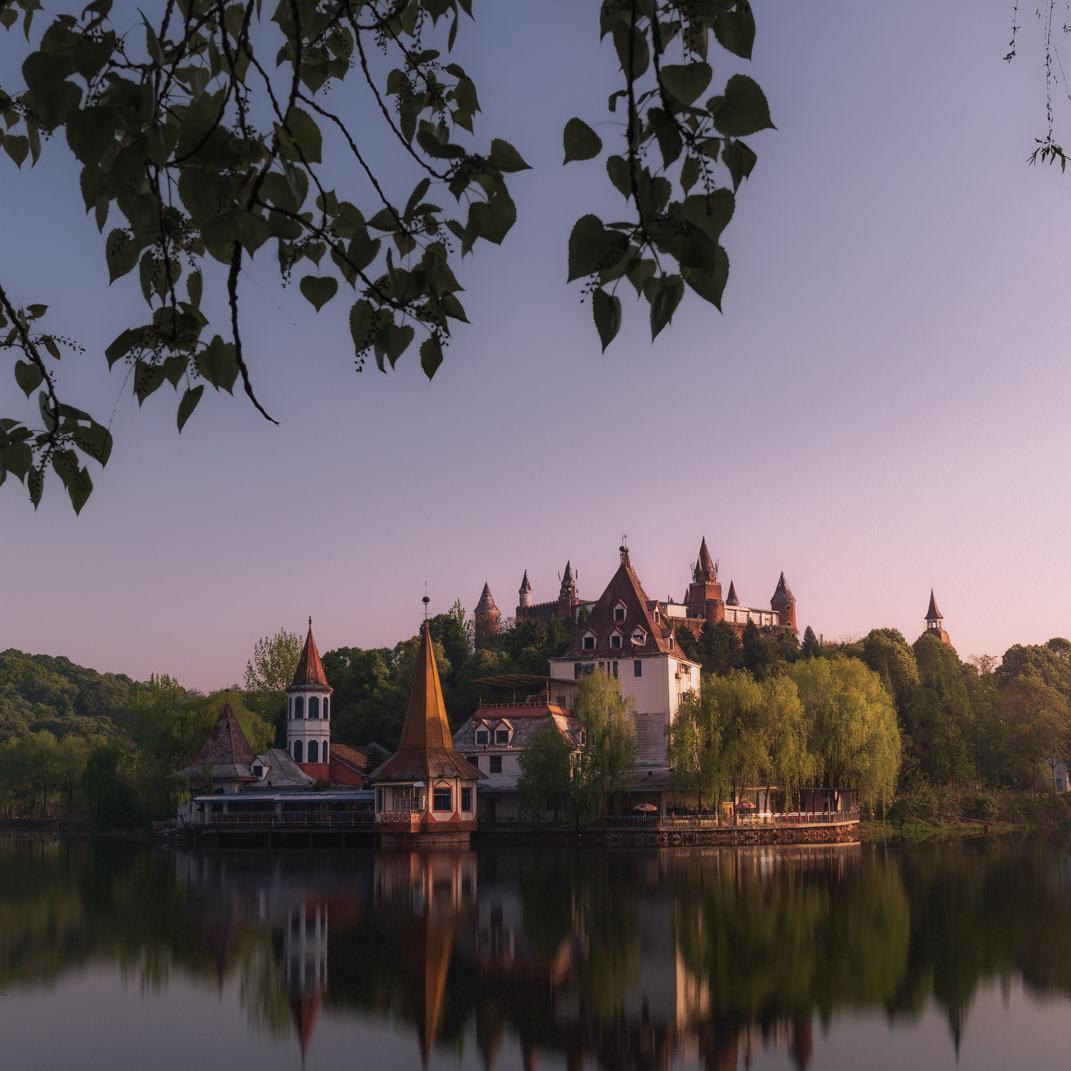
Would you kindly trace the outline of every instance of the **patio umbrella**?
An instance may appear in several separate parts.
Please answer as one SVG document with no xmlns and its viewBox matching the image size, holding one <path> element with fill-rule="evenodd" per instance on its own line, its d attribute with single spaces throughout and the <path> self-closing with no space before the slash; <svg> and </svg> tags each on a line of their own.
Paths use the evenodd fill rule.
<svg viewBox="0 0 1071 1071">
<path fill-rule="evenodd" d="M 755 803 L 749 800 L 742 800 L 737 805 L 738 810 L 756 810 L 757 808 Z"/>
<path fill-rule="evenodd" d="M 658 812 L 658 808 L 656 805 L 649 803 L 639 803 L 632 808 L 636 812 L 649 814 Z"/>
</svg>

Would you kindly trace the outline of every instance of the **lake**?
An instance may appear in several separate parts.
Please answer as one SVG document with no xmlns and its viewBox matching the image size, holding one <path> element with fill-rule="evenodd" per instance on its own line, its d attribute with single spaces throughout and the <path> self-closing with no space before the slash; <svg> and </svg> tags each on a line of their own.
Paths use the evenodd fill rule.
<svg viewBox="0 0 1071 1071">
<path fill-rule="evenodd" d="M 122 1071 L 394 1069 L 751 1069 L 1060 1068 L 1071 1062 L 1071 850 L 1053 843 L 1003 843 L 895 848 L 862 846 L 628 851 L 492 850 L 428 853 L 196 853 L 98 841 L 0 839 L 0 1066 L 19 1071 Z"/>
</svg>

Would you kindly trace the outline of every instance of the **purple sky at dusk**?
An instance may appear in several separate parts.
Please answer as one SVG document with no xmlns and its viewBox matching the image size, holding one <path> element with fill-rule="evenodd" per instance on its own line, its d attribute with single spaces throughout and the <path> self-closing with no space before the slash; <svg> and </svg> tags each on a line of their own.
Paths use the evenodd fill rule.
<svg viewBox="0 0 1071 1071">
<path fill-rule="evenodd" d="M 565 285 L 565 240 L 578 214 L 620 205 L 598 164 L 560 166 L 562 124 L 578 113 L 613 141 L 605 97 L 615 87 L 613 61 L 599 46 L 596 0 L 476 0 L 478 23 L 464 25 L 457 52 L 476 80 L 484 110 L 478 137 L 507 136 L 536 168 L 513 178 L 520 220 L 502 248 L 479 247 L 461 275 L 471 326 L 458 331 L 434 383 L 424 381 L 414 353 L 390 376 L 355 371 L 343 304 L 337 299 L 317 316 L 295 291 L 283 294 L 267 246 L 243 281 L 246 344 L 261 399 L 282 424 L 273 429 L 242 398 L 207 397 L 180 437 L 169 389 L 138 409 L 119 371 L 109 378 L 98 355 L 142 301 L 133 275 L 106 290 L 101 243 L 56 145 L 34 172 L 0 168 L 5 211 L 0 256 L 22 302 L 49 302 L 53 328 L 78 338 L 92 356 L 64 359 L 61 379 L 75 404 L 114 418 L 115 453 L 80 519 L 55 484 L 35 515 L 14 480 L 0 491 L 0 643 L 139 677 L 164 671 L 208 689 L 238 680 L 256 637 L 314 619 L 320 647 L 389 645 L 415 630 L 426 579 L 434 611 L 460 597 L 470 612 L 486 578 L 503 613 L 511 613 L 525 567 L 540 600 L 553 597 L 566 558 L 579 569 L 581 595 L 596 598 L 614 570 L 622 531 L 649 595 L 681 597 L 702 534 L 745 603 L 766 606 L 782 568 L 798 600 L 800 623 L 836 639 L 891 625 L 916 638 L 932 585 L 962 657 L 1071 633 L 1067 405 L 1071 380 L 1071 176 L 1024 164 L 1045 123 L 1039 32 L 1028 4 L 1018 61 L 1005 65 L 1012 0 L 882 3 L 755 1 L 759 33 L 751 72 L 765 89 L 778 130 L 752 139 L 760 160 L 725 237 L 732 267 L 722 315 L 692 296 L 653 347 L 642 307 L 626 299 L 624 331 L 604 357 L 578 287 Z M 0 40 L 0 77 L 22 38 Z"/>
</svg>

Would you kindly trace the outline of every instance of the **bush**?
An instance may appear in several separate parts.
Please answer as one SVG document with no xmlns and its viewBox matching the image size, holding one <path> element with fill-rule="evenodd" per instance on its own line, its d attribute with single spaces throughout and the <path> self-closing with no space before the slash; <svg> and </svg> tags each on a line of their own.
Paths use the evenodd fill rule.
<svg viewBox="0 0 1071 1071">
<path fill-rule="evenodd" d="M 966 820 L 988 822 L 993 821 L 997 815 L 997 807 L 996 802 L 989 794 L 980 793 L 975 795 L 964 797 L 961 803 L 961 817 Z"/>
</svg>

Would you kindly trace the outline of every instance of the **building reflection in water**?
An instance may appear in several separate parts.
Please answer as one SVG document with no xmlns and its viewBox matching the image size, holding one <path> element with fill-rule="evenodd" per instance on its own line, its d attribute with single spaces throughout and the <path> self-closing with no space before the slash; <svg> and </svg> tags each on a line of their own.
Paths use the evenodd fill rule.
<svg viewBox="0 0 1071 1071">
<path fill-rule="evenodd" d="M 258 1029 L 294 1032 L 304 1061 L 322 1013 L 340 1018 L 364 1014 L 410 1026 L 424 1067 L 435 1062 L 436 1047 L 450 1052 L 450 1066 L 495 1071 L 508 1043 L 519 1048 L 524 1068 L 534 1068 L 541 1053 L 569 1068 L 666 1069 L 678 1064 L 722 1071 L 748 1066 L 763 1049 L 783 1051 L 800 1071 L 813 1061 L 815 1016 L 826 1022 L 838 1007 L 911 1007 L 896 989 L 909 966 L 910 915 L 899 870 L 852 846 L 781 849 L 700 849 L 642 854 L 438 851 L 382 853 L 370 857 L 177 855 L 176 866 L 200 913 L 199 936 L 214 957 L 218 986 L 240 967 L 246 1011 Z M 949 1014 L 958 1047 L 965 1004 Z"/>
</svg>

